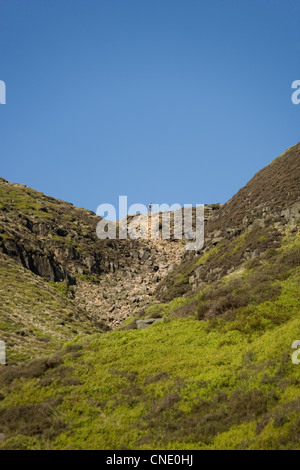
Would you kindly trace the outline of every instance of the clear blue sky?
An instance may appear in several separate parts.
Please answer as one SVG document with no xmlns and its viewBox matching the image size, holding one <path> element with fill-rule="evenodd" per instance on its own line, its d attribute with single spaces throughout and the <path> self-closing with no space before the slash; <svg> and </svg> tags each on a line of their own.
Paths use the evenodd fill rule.
<svg viewBox="0 0 300 470">
<path fill-rule="evenodd" d="M 129 203 L 202 203 L 225 202 L 258 171 L 286 149 L 300 140 L 300 107 L 291 103 L 291 83 L 300 78 L 300 0 L 18 0 L 0 0 L 0 79 L 7 83 L 7 105 L 0 105 L 0 175 L 8 180 L 26 184 L 47 194 L 95 211 L 100 203 L 117 203 L 118 195 L 128 195 Z"/>
</svg>

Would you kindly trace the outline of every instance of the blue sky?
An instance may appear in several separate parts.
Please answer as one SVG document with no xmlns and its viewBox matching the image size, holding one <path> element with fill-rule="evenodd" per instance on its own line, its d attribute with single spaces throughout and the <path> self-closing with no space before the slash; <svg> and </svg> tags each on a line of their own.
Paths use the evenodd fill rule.
<svg viewBox="0 0 300 470">
<path fill-rule="evenodd" d="M 7 105 L 0 105 L 0 176 L 14 182 L 23 183 L 47 194 L 95 211 L 100 203 L 117 204 L 119 195 L 128 195 L 128 203 L 204 203 L 225 202 L 258 171 L 286 149 L 299 141 L 300 107 L 291 103 L 291 83 L 300 78 L 300 2 L 296 0 L 20 0 L 0 0 L 0 79 L 5 81 L 7 89 Z"/>
</svg>

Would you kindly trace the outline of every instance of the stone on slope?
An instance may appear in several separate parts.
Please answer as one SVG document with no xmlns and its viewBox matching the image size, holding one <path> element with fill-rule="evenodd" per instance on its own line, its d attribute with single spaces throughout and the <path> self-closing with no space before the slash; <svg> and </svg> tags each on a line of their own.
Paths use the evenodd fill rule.
<svg viewBox="0 0 300 470">
<path fill-rule="evenodd" d="M 5 365 L 6 363 L 6 349 L 4 341 L 0 341 L 0 364 Z"/>
</svg>

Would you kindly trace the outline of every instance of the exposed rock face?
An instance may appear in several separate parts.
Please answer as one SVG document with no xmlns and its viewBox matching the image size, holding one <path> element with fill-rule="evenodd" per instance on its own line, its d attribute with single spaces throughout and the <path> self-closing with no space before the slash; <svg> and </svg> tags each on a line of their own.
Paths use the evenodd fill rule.
<svg viewBox="0 0 300 470">
<path fill-rule="evenodd" d="M 124 240 L 99 240 L 96 235 L 96 226 L 101 219 L 90 211 L 74 207 L 73 205 L 44 195 L 22 185 L 13 184 L 1 179 L 0 184 L 0 251 L 21 263 L 25 268 L 29 269 L 36 274 L 56 282 L 66 280 L 71 284 L 75 284 L 77 275 L 97 276 L 106 272 L 115 272 L 120 269 L 126 270 L 131 264 L 132 259 L 138 257 L 139 244 Z"/>
<path fill-rule="evenodd" d="M 137 329 L 146 329 L 150 327 L 153 324 L 157 322 L 158 322 L 163 320 L 160 318 L 151 318 L 143 320 L 138 320 L 136 321 Z"/>
<path fill-rule="evenodd" d="M 0 341 L 0 365 L 5 365 L 6 363 L 6 350 L 5 343 L 2 341 Z"/>
<path fill-rule="evenodd" d="M 157 222 L 157 239 L 99 240 L 96 235 L 96 226 L 100 219 L 92 212 L 74 207 L 73 205 L 44 195 L 22 185 L 9 183 L 2 179 L 0 183 L 0 251 L 17 261 L 35 274 L 54 282 L 66 282 L 68 286 L 73 285 L 77 286 L 74 292 L 76 302 L 88 315 L 105 322 L 110 327 L 118 326 L 129 316 L 137 313 L 155 300 L 155 291 L 159 282 L 163 279 L 181 263 L 185 250 L 183 240 L 162 240 L 161 225 L 161 213 L 152 214 L 152 220 Z M 147 215 L 129 216 L 129 221 L 151 236 L 149 228 L 150 220 Z M 218 212 L 220 205 L 215 205 L 205 207 L 205 223 Z M 174 225 L 171 212 L 171 237 Z"/>
<path fill-rule="evenodd" d="M 179 265 L 182 259 L 185 249 L 183 245 L 179 242 L 171 242 L 168 240 L 155 240 L 141 241 L 136 240 L 135 244 L 141 248 L 137 249 L 131 249 L 131 259 L 127 269 L 120 268 L 116 270 L 113 265 L 110 272 L 100 274 L 98 283 L 91 283 L 79 280 L 76 287 L 76 298 L 79 305 L 94 315 L 98 315 L 101 320 L 106 322 L 111 327 L 119 326 L 129 316 L 137 314 L 144 308 L 155 300 L 155 291 L 159 280 L 164 278 L 168 274 L 169 266 L 173 264 Z"/>
<path fill-rule="evenodd" d="M 99 277 L 99 284 L 92 284 L 80 281 L 76 288 L 76 299 L 82 307 L 95 315 L 99 315 L 101 320 L 106 322 L 111 327 L 119 327 L 128 316 L 138 316 L 142 311 L 156 300 L 156 289 L 160 282 L 180 265 L 186 250 L 183 240 L 164 240 L 160 238 L 145 240 L 127 240 L 130 260 L 128 264 L 124 269 L 119 263 L 107 262 L 108 273 L 101 273 Z M 206 223 L 217 211 L 220 205 L 205 207 L 205 219 Z M 143 215 L 134 217 L 136 223 L 148 229 L 148 218 Z M 160 214 L 152 214 L 152 216 L 161 219 Z M 114 245 L 116 241 L 109 241 L 110 245 Z"/>
</svg>

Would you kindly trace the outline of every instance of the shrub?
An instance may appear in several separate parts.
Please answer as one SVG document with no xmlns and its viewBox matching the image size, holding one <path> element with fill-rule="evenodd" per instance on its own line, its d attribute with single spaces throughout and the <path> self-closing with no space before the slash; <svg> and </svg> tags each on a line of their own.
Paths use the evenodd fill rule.
<svg viewBox="0 0 300 470">
<path fill-rule="evenodd" d="M 17 406 L 10 408 L 0 410 L 0 423 L 1 429 L 10 436 L 20 434 L 31 436 L 37 436 L 42 435 L 47 438 L 52 438 L 63 431 L 66 426 L 62 419 L 54 412 L 54 408 L 46 403 L 41 404 L 34 404 Z"/>
<path fill-rule="evenodd" d="M 0 369 L 0 384 L 4 385 L 8 385 L 12 382 L 17 379 L 24 378 L 36 378 L 42 376 L 47 370 L 56 368 L 59 365 L 63 363 L 63 359 L 59 355 L 55 355 L 48 358 L 43 359 L 39 359 L 25 363 L 21 366 L 9 366 Z"/>
</svg>

